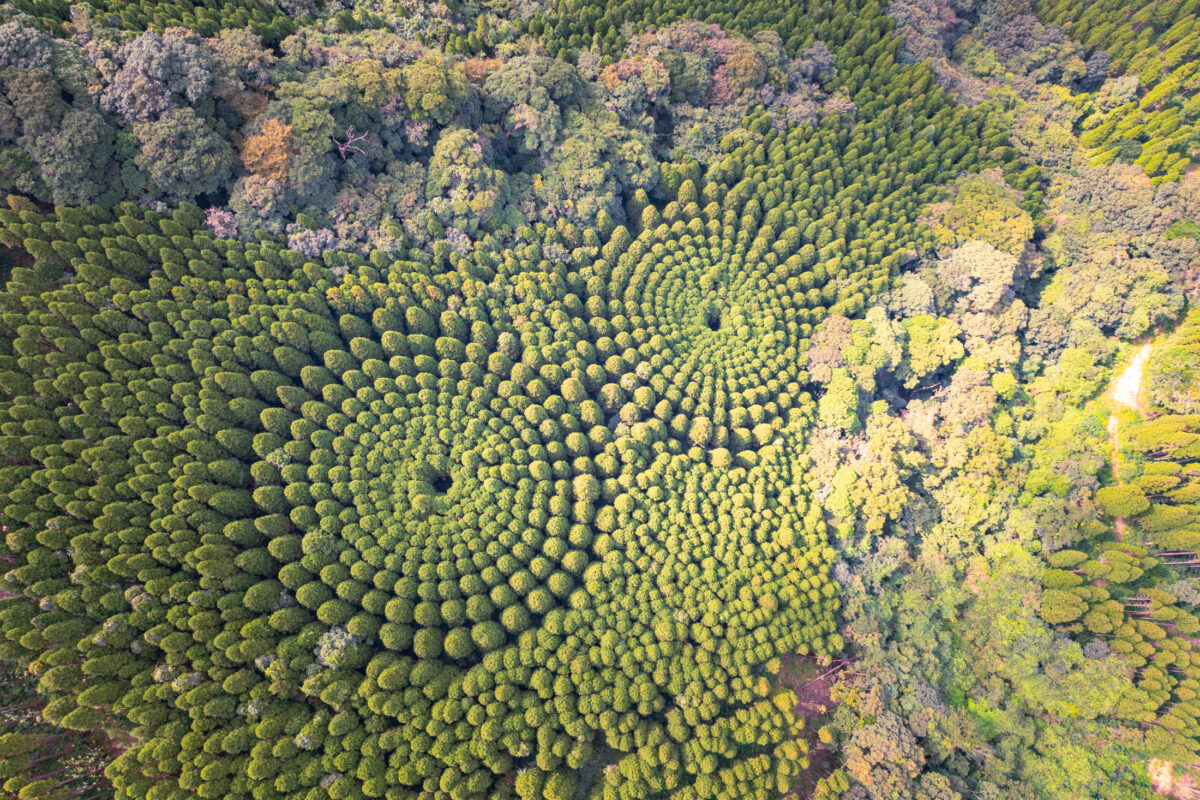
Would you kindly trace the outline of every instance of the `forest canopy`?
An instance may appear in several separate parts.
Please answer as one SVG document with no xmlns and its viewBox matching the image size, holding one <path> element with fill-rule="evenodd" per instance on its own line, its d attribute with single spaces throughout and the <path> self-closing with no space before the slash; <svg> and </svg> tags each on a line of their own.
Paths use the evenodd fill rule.
<svg viewBox="0 0 1200 800">
<path fill-rule="evenodd" d="M 0 720 L 0 799 L 696 800 L 1190 797 L 1200 745 L 1198 394 L 1200 255 L 1195 3 L 873 0 L 411 2 L 20 0 L 0 9 L 0 382 Z"/>
</svg>

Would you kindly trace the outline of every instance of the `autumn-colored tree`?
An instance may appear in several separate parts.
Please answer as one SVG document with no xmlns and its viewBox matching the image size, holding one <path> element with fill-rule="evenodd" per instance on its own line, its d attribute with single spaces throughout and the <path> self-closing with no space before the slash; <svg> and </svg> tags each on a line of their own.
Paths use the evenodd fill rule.
<svg viewBox="0 0 1200 800">
<path fill-rule="evenodd" d="M 269 119 L 262 123 L 259 133 L 249 137 L 244 141 L 241 151 L 241 159 L 247 170 L 265 178 L 286 183 L 295 145 L 291 126 L 277 119 Z"/>
</svg>

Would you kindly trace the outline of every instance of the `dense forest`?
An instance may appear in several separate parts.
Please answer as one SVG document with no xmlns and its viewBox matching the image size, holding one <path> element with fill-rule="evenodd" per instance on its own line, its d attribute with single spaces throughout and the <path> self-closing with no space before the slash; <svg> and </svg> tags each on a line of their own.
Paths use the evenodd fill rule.
<svg viewBox="0 0 1200 800">
<path fill-rule="evenodd" d="M 776 800 L 1139 800 L 1200 795 L 1200 386 L 1200 0 L 440 0 L 14 0 L 0 12 L 0 379 L 0 800 Z"/>
</svg>

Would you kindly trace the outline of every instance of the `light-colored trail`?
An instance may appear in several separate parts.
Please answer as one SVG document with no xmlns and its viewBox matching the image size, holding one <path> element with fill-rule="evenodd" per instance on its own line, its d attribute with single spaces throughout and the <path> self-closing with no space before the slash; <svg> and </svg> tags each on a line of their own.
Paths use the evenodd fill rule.
<svg viewBox="0 0 1200 800">
<path fill-rule="evenodd" d="M 1141 391 L 1144 368 L 1152 349 L 1152 343 L 1146 343 L 1139 348 L 1130 362 L 1113 383 L 1110 394 L 1113 405 L 1135 409 L 1140 412 L 1145 412 L 1144 403 L 1141 399 Z M 1111 409 L 1107 423 L 1111 452 L 1111 469 L 1115 482 L 1121 483 L 1119 467 L 1119 420 L 1115 409 Z M 1115 520 L 1115 533 L 1118 541 L 1123 541 L 1126 525 L 1125 519 L 1118 516 Z"/>
<path fill-rule="evenodd" d="M 1151 343 L 1146 343 L 1139 348 L 1132 359 L 1113 384 L 1111 396 L 1114 403 L 1140 411 L 1144 411 L 1144 403 L 1140 397 L 1144 369 L 1153 347 Z"/>
</svg>

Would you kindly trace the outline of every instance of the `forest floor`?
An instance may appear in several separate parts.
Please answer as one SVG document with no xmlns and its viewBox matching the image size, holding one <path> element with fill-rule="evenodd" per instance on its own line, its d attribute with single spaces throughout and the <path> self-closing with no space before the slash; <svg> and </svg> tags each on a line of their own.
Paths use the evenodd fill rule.
<svg viewBox="0 0 1200 800">
<path fill-rule="evenodd" d="M 1196 778 L 1187 769 L 1179 770 L 1174 763 L 1153 759 L 1148 762 L 1147 772 L 1153 789 L 1159 794 L 1165 797 L 1185 798 L 1194 797 L 1197 790 Z"/>
<path fill-rule="evenodd" d="M 1153 347 L 1153 343 L 1145 343 L 1135 352 L 1131 361 L 1122 371 L 1113 383 L 1109 393 L 1110 409 L 1107 425 L 1111 450 L 1111 468 L 1114 479 L 1120 484 L 1119 457 L 1119 421 L 1118 412 L 1122 407 L 1130 408 L 1142 413 L 1147 409 L 1142 394 L 1142 387 L 1144 368 Z M 1123 541 L 1126 525 L 1124 518 L 1119 517 L 1114 521 L 1117 541 Z"/>
<path fill-rule="evenodd" d="M 793 711 L 805 720 L 805 736 L 809 744 L 809 767 L 797 777 L 794 790 L 786 796 L 790 798 L 809 797 L 820 779 L 832 772 L 836 766 L 835 753 L 830 747 L 821 743 L 815 733 L 834 705 L 831 695 L 834 683 L 839 679 L 839 673 L 847 666 L 847 662 L 839 660 L 826 667 L 821 667 L 811 658 L 790 655 L 784 657 L 779 674 L 781 684 L 795 692 L 798 701 Z"/>
</svg>

